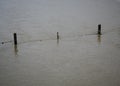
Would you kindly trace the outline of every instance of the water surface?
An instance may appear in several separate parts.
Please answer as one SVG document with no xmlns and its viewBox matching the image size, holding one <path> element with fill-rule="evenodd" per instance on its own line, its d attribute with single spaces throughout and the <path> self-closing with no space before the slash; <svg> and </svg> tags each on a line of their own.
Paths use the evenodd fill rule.
<svg viewBox="0 0 120 86">
<path fill-rule="evenodd" d="M 120 25 L 120 4 L 119 0 L 60 0 L 0 0 L 0 86 L 120 86 L 120 70 L 119 68 L 120 64 Z M 18 45 L 14 47 L 13 40 L 13 33 L 16 32 L 18 36 Z M 97 35 L 97 27 L 98 23 L 102 25 L 102 36 Z M 61 39 L 57 40 L 56 38 L 58 31 Z"/>
</svg>

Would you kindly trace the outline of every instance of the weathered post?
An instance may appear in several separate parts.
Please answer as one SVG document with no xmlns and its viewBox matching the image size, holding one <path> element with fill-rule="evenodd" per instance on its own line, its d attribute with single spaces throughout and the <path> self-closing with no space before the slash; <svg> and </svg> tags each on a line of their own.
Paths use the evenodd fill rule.
<svg viewBox="0 0 120 86">
<path fill-rule="evenodd" d="M 59 32 L 57 32 L 57 44 L 59 44 Z"/>
<path fill-rule="evenodd" d="M 13 34 L 14 40 L 14 45 L 17 45 L 17 34 L 15 33 Z"/>
<path fill-rule="evenodd" d="M 59 32 L 57 32 L 57 40 L 59 40 Z"/>
<path fill-rule="evenodd" d="M 98 35 L 101 35 L 101 24 L 99 24 L 98 27 Z"/>
</svg>

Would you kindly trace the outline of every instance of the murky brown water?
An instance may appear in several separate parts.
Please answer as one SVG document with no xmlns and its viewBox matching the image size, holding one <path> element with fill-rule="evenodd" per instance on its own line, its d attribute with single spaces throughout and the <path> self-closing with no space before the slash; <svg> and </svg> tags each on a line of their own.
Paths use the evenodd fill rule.
<svg viewBox="0 0 120 86">
<path fill-rule="evenodd" d="M 112 0 L 74 0 L 76 1 L 68 0 L 61 1 L 59 0 L 15 0 L 1 0 L 0 3 L 0 63 L 0 86 L 120 86 L 120 68 L 119 70 L 120 63 L 120 32 L 119 28 L 120 16 L 119 2 L 116 0 L 110 1 Z M 18 45 L 16 46 L 13 45 L 13 32 L 17 32 L 18 38 Z M 97 31 L 97 26 L 100 22 L 102 25 L 102 35 L 100 36 L 96 35 Z M 60 39 L 56 40 L 57 32 L 59 32 Z"/>
</svg>

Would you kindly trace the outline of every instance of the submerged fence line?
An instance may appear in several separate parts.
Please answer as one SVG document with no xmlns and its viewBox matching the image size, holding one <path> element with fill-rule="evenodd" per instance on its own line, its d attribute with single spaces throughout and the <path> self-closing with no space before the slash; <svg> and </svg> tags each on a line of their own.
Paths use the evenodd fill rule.
<svg viewBox="0 0 120 86">
<path fill-rule="evenodd" d="M 9 41 L 5 41 L 0 43 L 0 44 L 11 43 L 12 43 L 13 41 L 14 45 L 18 45 L 18 42 L 17 33 L 13 33 L 13 40 Z M 96 33 L 97 34 L 88 34 L 80 35 L 76 35 L 80 37 L 81 36 L 92 35 L 102 35 L 101 30 L 101 24 L 98 24 L 98 29 Z M 50 40 L 52 39 L 47 38 L 49 39 L 38 39 L 32 40 L 21 42 L 19 43 L 25 43 L 30 42 L 39 41 Z M 56 37 L 51 40 L 58 40 L 56 41 L 60 40 L 61 36 L 60 38 L 60 35 L 58 31 L 56 34 Z M 99 37 L 100 37 L 101 36 L 99 36 Z"/>
</svg>

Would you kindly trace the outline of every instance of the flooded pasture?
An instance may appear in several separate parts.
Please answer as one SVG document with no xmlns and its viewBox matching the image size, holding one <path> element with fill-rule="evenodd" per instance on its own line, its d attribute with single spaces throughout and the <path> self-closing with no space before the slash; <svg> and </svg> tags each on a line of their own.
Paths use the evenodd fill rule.
<svg viewBox="0 0 120 86">
<path fill-rule="evenodd" d="M 120 70 L 119 68 L 120 64 L 120 4 L 119 0 L 59 0 L 0 0 L 0 86 L 120 86 Z M 97 35 L 97 28 L 98 23 L 102 25 L 101 30 L 102 28 L 102 35 Z M 13 33 L 17 33 L 18 45 L 14 45 L 13 37 Z"/>
</svg>

